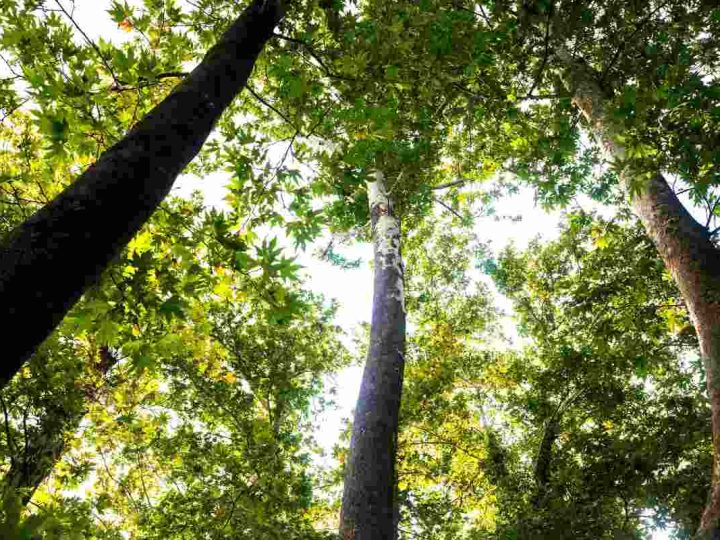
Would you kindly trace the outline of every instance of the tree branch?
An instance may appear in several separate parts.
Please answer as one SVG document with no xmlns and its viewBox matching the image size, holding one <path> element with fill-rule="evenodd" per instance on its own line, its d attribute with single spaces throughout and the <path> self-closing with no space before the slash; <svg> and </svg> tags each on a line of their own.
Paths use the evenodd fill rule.
<svg viewBox="0 0 720 540">
<path fill-rule="evenodd" d="M 273 111 L 279 116 L 287 123 L 297 131 L 299 131 L 292 121 L 287 116 L 258 94 L 255 91 L 248 82 L 246 86 L 248 91 L 252 96 L 266 107 Z"/>
<path fill-rule="evenodd" d="M 356 81 L 359 79 L 344 76 L 336 73 L 331 70 L 313 48 L 310 44 L 302 40 L 276 33 L 274 33 L 273 36 L 285 41 L 299 45 L 305 49 L 308 53 L 319 65 L 319 66 L 325 73 L 328 77 L 348 81 Z"/>
<path fill-rule="evenodd" d="M 436 197 L 433 197 L 433 200 L 439 204 L 448 211 L 453 214 L 458 218 L 461 220 L 464 220 L 463 216 L 440 199 Z"/>
<path fill-rule="evenodd" d="M 10 432 L 10 427 L 9 416 L 7 408 L 6 403 L 2 394 L 0 392 L 0 402 L 2 406 L 4 417 L 6 437 L 8 446 L 11 452 L 10 458 L 11 462 L 11 466 L 14 466 L 15 464 L 17 449 L 14 439 Z"/>
<path fill-rule="evenodd" d="M 548 60 L 549 54 L 550 32 L 551 25 L 550 22 L 550 13 L 548 13 L 548 19 L 546 23 L 546 28 L 544 40 L 544 51 L 542 61 L 534 80 L 533 84 L 530 89 L 527 93 L 526 98 L 532 95 L 534 91 L 539 83 L 542 76 Z"/>
<path fill-rule="evenodd" d="M 109 63 L 102 53 L 99 48 L 86 34 L 73 18 L 72 14 L 68 13 L 62 5 L 59 0 L 54 0 L 60 9 L 71 22 L 74 27 L 78 30 L 85 40 L 95 51 L 103 64 L 110 74 L 117 86 L 122 86 Z"/>
<path fill-rule="evenodd" d="M 450 188 L 464 185 L 468 180 L 463 178 L 435 186 L 434 186 L 429 189 L 434 190 L 441 190 Z"/>
</svg>

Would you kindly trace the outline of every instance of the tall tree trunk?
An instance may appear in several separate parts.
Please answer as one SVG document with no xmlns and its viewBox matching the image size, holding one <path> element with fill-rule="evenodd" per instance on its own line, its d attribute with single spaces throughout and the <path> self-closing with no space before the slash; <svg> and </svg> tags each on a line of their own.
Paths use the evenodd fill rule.
<svg viewBox="0 0 720 540">
<path fill-rule="evenodd" d="M 553 446 L 559 434 L 559 424 L 560 420 L 557 415 L 554 415 L 546 420 L 543 432 L 543 437 L 537 455 L 534 468 L 534 475 L 536 492 L 533 499 L 534 506 L 538 508 L 542 506 L 547 490 L 552 465 L 553 451 Z"/>
<path fill-rule="evenodd" d="M 403 268 L 400 250 L 401 234 L 399 220 L 394 216 L 391 202 L 386 191 L 382 173 L 377 171 L 374 182 L 368 182 L 368 189 L 374 248 L 374 292 L 369 351 L 356 408 L 349 455 L 346 465 L 346 472 L 341 514 L 340 534 L 343 540 L 394 540 L 396 536 L 395 501 L 395 465 L 398 423 L 404 364 L 405 336 L 405 318 Z"/>
<path fill-rule="evenodd" d="M 710 495 L 702 517 L 698 538 L 720 539 L 720 251 L 712 242 L 708 230 L 696 221 L 683 206 L 660 172 L 644 183 L 637 194 L 630 189 L 635 179 L 627 167 L 621 173 L 621 181 L 625 189 L 631 193 L 631 205 L 654 244 L 684 298 L 697 333 L 706 375 L 712 422 L 713 469 Z M 572 58 L 565 50 L 556 55 L 570 69 L 575 105 L 580 109 L 609 160 L 622 163 L 625 159 L 625 149 L 616 137 L 619 133 L 605 113 L 608 96 L 599 83 L 599 75 L 582 61 Z"/>
<path fill-rule="evenodd" d="M 560 419 L 559 409 L 545 421 L 542 440 L 538 448 L 533 471 L 534 487 L 530 500 L 532 507 L 531 511 L 520 515 L 517 524 L 519 538 L 533 538 L 538 536 L 547 518 L 547 504 L 548 486 L 553 463 L 553 448 L 559 434 Z"/>
<path fill-rule="evenodd" d="M 11 491 L 19 496 L 23 506 L 27 505 L 35 492 L 52 471 L 55 465 L 65 452 L 67 435 L 72 435 L 77 431 L 86 412 L 85 404 L 96 399 L 94 388 L 83 389 L 84 406 L 70 410 L 62 408 L 47 412 L 38 426 L 25 434 L 24 450 L 13 457 L 10 468 L 1 481 L 2 489 Z M 105 377 L 110 369 L 117 363 L 117 358 L 106 346 L 100 349 L 100 360 L 94 368 L 101 377 Z"/>
<path fill-rule="evenodd" d="M 87 288 L 96 283 L 104 269 L 138 231 L 169 192 L 177 176 L 198 152 L 220 115 L 245 85 L 257 57 L 284 14 L 284 0 L 253 0 L 188 77 L 180 84 L 121 140 L 110 148 L 71 185 L 52 201 L 15 229 L 0 251 L 0 326 L 11 338 L 5 340 L 0 369 L 0 387 L 4 386 L 55 327 Z"/>
</svg>

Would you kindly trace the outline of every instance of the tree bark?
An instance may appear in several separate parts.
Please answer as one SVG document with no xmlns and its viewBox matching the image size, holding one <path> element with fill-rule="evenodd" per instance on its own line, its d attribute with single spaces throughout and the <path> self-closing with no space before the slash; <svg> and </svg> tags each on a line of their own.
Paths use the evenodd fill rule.
<svg viewBox="0 0 720 540">
<path fill-rule="evenodd" d="M 387 194 L 382 173 L 377 171 L 374 182 L 368 182 L 369 201 L 374 245 L 374 292 L 369 351 L 355 413 L 349 456 L 346 465 L 345 480 L 341 514 L 340 535 L 343 540 L 394 540 L 396 536 L 395 488 L 396 484 L 395 467 L 398 424 L 404 365 L 405 337 L 405 318 L 403 268 L 400 250 L 401 235 L 399 220 L 393 214 L 392 204 Z"/>
<path fill-rule="evenodd" d="M 260 52 L 284 14 L 284 0 L 253 0 L 188 77 L 116 144 L 110 148 L 73 183 L 52 201 L 15 229 L 0 250 L 0 326 L 12 339 L 6 340 L 0 367 L 0 387 L 4 386 L 55 327 L 87 288 L 97 283 L 103 270 L 138 231 L 169 192 L 177 176 L 198 152 L 220 115 L 245 85 Z"/>
<path fill-rule="evenodd" d="M 19 497 L 23 506 L 27 505 L 38 488 L 53 470 L 55 465 L 65 452 L 67 435 L 75 434 L 86 412 L 85 406 L 71 410 L 60 408 L 48 412 L 42 419 L 39 426 L 25 434 L 26 439 L 23 452 L 13 458 L 10 468 L 2 480 L 3 490 L 10 490 Z M 116 363 L 118 359 L 106 346 L 100 350 L 100 361 L 94 368 L 103 379 Z M 93 388 L 83 389 L 84 403 L 93 402 L 96 398 Z"/>
<path fill-rule="evenodd" d="M 632 193 L 631 186 L 634 180 L 632 171 L 625 166 L 626 152 L 618 137 L 619 133 L 605 113 L 606 103 L 609 97 L 598 82 L 601 78 L 586 64 L 563 51 L 556 56 L 569 68 L 574 94 L 574 103 L 581 111 L 602 148 L 608 161 L 615 161 L 622 166 L 620 177 L 624 188 L 631 193 L 631 206 L 653 242 L 682 295 L 697 333 L 706 375 L 712 422 L 713 464 L 711 490 L 698 533 L 698 538 L 720 540 L 720 251 L 714 244 L 707 229 L 697 222 L 681 203 L 659 171 L 646 181 L 638 193 Z"/>
<path fill-rule="evenodd" d="M 537 455 L 534 468 L 534 475 L 536 491 L 534 498 L 534 503 L 536 507 L 540 507 L 544 498 L 550 478 L 553 454 L 553 446 L 559 434 L 559 418 L 555 415 L 546 420 L 543 432 L 543 437 Z"/>
</svg>

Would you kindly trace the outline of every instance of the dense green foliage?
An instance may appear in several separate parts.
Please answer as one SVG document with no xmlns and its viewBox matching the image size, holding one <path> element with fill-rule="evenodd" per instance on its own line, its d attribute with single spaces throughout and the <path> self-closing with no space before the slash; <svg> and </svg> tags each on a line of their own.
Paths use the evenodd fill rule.
<svg viewBox="0 0 720 540">
<path fill-rule="evenodd" d="M 307 277 L 322 264 L 308 255 L 319 247 L 320 259 L 348 271 L 367 265 L 343 256 L 343 245 L 369 239 L 366 180 L 375 169 L 383 170 L 402 223 L 409 330 L 398 459 L 399 536 L 403 539 L 558 538 L 650 538 L 652 527 L 671 525 L 680 539 L 696 532 L 711 479 L 710 415 L 697 341 L 683 301 L 642 228 L 628 214 L 613 167 L 607 167 L 571 99 L 573 81 L 553 54 L 571 42 L 574 54 L 601 74 L 636 177 L 666 171 L 706 210 L 708 228 L 717 212 L 718 43 L 720 12 L 712 1 L 677 2 L 331 1 L 297 0 L 259 60 L 252 78 L 187 171 L 207 194 L 224 181 L 223 198 L 170 197 L 0 396 L 0 473 L 6 474 L 28 454 L 30 442 L 49 425 L 63 452 L 38 490 L 13 490 L 3 483 L 0 534 L 3 538 L 201 538 L 308 539 L 335 538 L 348 431 L 338 440 L 333 457 L 322 454 L 315 417 L 334 404 L 333 378 L 366 352 L 336 320 L 336 304 L 312 291 Z M 237 14 L 242 3 L 219 0 L 149 0 L 103 4 L 113 36 L 94 37 L 78 21 L 84 3 L 67 0 L 0 0 L 0 239 L 55 195 L 170 91 Z M 494 252 L 480 241 L 475 217 L 492 213 L 493 201 L 520 188 L 533 188 L 544 207 L 567 207 L 583 195 L 616 208 L 611 220 L 576 208 L 563 216 L 557 240 Z M 511 315 L 498 307 L 510 300 Z M 304 270 L 296 258 L 313 261 Z"/>
</svg>

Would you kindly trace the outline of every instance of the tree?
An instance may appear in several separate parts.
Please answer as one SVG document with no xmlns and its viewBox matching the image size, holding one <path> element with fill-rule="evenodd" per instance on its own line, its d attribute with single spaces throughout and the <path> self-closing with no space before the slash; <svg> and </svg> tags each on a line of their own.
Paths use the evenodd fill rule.
<svg viewBox="0 0 720 540">
<path fill-rule="evenodd" d="M 606 221 L 581 212 L 569 215 L 559 240 L 542 247 L 534 243 L 523 254 L 509 248 L 500 258 L 494 276 L 503 291 L 511 297 L 520 318 L 521 330 L 535 342 L 518 359 L 514 371 L 527 387 L 509 400 L 535 425 L 527 442 L 532 441 L 534 494 L 520 506 L 510 525 L 531 536 L 540 532 L 548 536 L 598 537 L 611 533 L 629 538 L 644 527 L 638 518 L 650 507 L 655 516 L 671 516 L 684 538 L 696 532 L 704 502 L 701 488 L 710 481 L 703 472 L 709 461 L 709 409 L 702 399 L 703 373 L 695 352 L 697 346 L 684 304 L 649 241 L 634 221 Z M 534 369 L 520 366 L 533 363 Z"/>
<path fill-rule="evenodd" d="M 715 129 L 718 9 L 708 2 L 655 2 L 643 7 L 625 3 L 540 2 L 498 2 L 474 12 L 477 24 L 505 38 L 488 47 L 496 63 L 484 71 L 493 70 L 500 77 L 467 81 L 468 101 L 480 101 L 483 116 L 492 115 L 492 120 L 468 116 L 469 134 L 462 139 L 474 147 L 469 156 L 489 156 L 499 169 L 506 169 L 537 186 L 550 204 L 566 204 L 577 191 L 586 189 L 593 196 L 607 198 L 617 180 L 672 274 L 687 303 L 698 334 L 707 372 L 709 400 L 717 403 L 717 330 L 720 310 L 716 301 L 718 286 L 718 257 L 712 230 L 717 204 L 713 190 L 716 179 Z M 698 223 L 682 205 L 667 181 L 683 183 L 693 202 L 707 205 L 708 218 L 705 224 Z M 720 482 L 714 482 L 701 528 L 702 535 L 712 535 L 720 508 Z M 499 116 L 503 134 L 498 141 L 496 121 Z M 590 148 L 579 132 L 589 135 Z M 720 455 L 716 435 L 714 455 Z M 607 165 L 599 179 L 596 173 Z"/>
<path fill-rule="evenodd" d="M 471 265 L 476 248 L 456 230 L 422 228 L 417 238 L 406 244 L 406 256 L 417 271 L 407 289 L 415 331 L 410 340 L 400 443 L 401 536 L 409 538 L 644 538 L 648 525 L 639 518 L 649 512 L 653 523 L 674 522 L 683 538 L 696 531 L 704 501 L 699 485 L 708 484 L 709 411 L 702 398 L 702 372 L 698 362 L 679 361 L 697 346 L 684 308 L 650 242 L 634 223 L 612 223 L 578 212 L 569 216 L 558 240 L 548 244 L 532 243 L 526 251 L 506 250 L 496 262 L 487 262 L 499 287 L 513 300 L 523 339 L 520 349 L 512 350 L 497 340 L 498 323 L 482 288 L 472 295 Z"/>
<path fill-rule="evenodd" d="M 295 99 L 283 99 L 282 90 L 273 104 L 289 118 L 305 115 L 305 105 L 324 112 L 324 118 L 310 130 L 327 141 L 319 151 L 307 157 L 322 167 L 311 187 L 316 194 L 330 196 L 334 199 L 325 209 L 330 230 L 356 230 L 370 219 L 375 256 L 375 293 L 369 350 L 346 465 L 346 480 L 341 514 L 340 535 L 349 538 L 395 538 L 397 525 L 395 466 L 396 440 L 404 360 L 405 324 L 401 241 L 438 199 L 450 213 L 459 211 L 431 194 L 440 176 L 444 141 L 455 118 L 452 107 L 461 91 L 455 87 L 456 75 L 435 70 L 444 56 L 467 57 L 472 46 L 471 33 L 457 35 L 457 42 L 449 37 L 457 27 L 465 32 L 462 22 L 433 12 L 430 6 L 403 3 L 367 2 L 357 14 L 346 13 L 330 20 L 330 35 L 320 35 L 316 41 L 290 36 L 282 39 L 309 53 L 332 86 L 326 93 L 308 91 L 307 101 L 299 107 Z M 398 62 L 400 51 L 407 56 L 406 62 Z M 437 94 L 444 96 L 438 105 Z"/>
<path fill-rule="evenodd" d="M 283 63 L 287 68 L 270 72 L 262 82 L 265 104 L 271 118 L 282 117 L 290 142 L 280 164 L 262 178 L 238 170 L 239 183 L 262 184 L 256 196 L 263 201 L 269 219 L 282 223 L 268 190 L 280 191 L 285 157 L 298 146 L 298 157 L 320 170 L 304 189 L 293 191 L 294 202 L 284 207 L 298 220 L 287 223 L 288 233 L 300 244 L 319 232 L 306 225 L 308 218 L 325 221 L 332 232 L 353 232 L 364 239 L 369 236 L 361 229 L 370 221 L 375 257 L 375 285 L 373 319 L 368 356 L 346 467 L 346 480 L 340 528 L 343 537 L 368 538 L 393 538 L 395 534 L 395 451 L 404 359 L 405 323 L 400 221 L 407 230 L 429 207 L 432 200 L 429 194 L 438 160 L 444 125 L 443 107 L 436 107 L 430 79 L 424 76 L 432 69 L 433 57 L 420 45 L 432 26 L 433 19 L 413 21 L 408 14 L 384 3 L 367 3 L 358 14 L 346 13 L 331 21 L 330 32 L 317 31 L 315 35 L 281 36 L 281 40 L 296 48 Z M 410 65 L 400 67 L 395 60 L 398 45 L 409 52 L 416 51 L 420 74 Z M 322 209 L 311 213 L 310 196 L 324 197 Z M 411 44 L 404 39 L 406 26 L 419 35 Z M 314 62 L 303 63 L 297 48 Z M 268 122 L 266 132 L 277 128 Z"/>
<path fill-rule="evenodd" d="M 405 350 L 405 310 L 403 264 L 400 252 L 401 231 L 389 197 L 382 172 L 378 170 L 374 181 L 369 183 L 368 195 L 373 233 L 375 271 L 372 316 L 369 351 L 357 404 L 349 455 L 346 467 L 340 535 L 344 538 L 393 538 L 395 526 L 395 463 L 397 434 Z"/>
<path fill-rule="evenodd" d="M 12 494 L 19 494 L 22 506 L 27 505 L 40 484 L 45 481 L 52 471 L 56 463 L 62 456 L 66 449 L 65 437 L 77 431 L 86 412 L 84 407 L 96 399 L 95 393 L 104 389 L 102 383 L 108 372 L 118 361 L 116 355 L 105 346 L 98 351 L 98 359 L 93 362 L 94 378 L 100 380 L 100 385 L 91 379 L 87 382 L 77 384 L 81 388 L 79 403 L 74 407 L 66 402 L 55 403 L 55 410 L 47 410 L 41 418 L 40 423 L 29 432 L 24 433 L 25 440 L 22 452 L 17 448 L 13 449 L 11 464 L 2 481 L 3 490 Z M 6 417 L 6 427 L 10 430 L 9 421 Z M 45 360 L 41 355 L 39 360 Z"/>
<path fill-rule="evenodd" d="M 220 115 L 246 83 L 258 54 L 283 16 L 283 2 L 256 0 L 248 7 L 188 77 L 122 139 L 108 150 L 69 187 L 10 234 L 0 256 L 0 301 L 3 324 L 24 329 L 8 345 L 0 373 L 0 384 L 6 384 L 27 358 L 59 322 L 87 287 L 97 282 L 102 271 L 135 234 L 168 193 L 176 177 L 197 153 Z M 48 267 L 62 275 L 62 279 L 45 279 Z"/>
<path fill-rule="evenodd" d="M 25 513 L 45 527 L 54 521 L 58 530 L 92 532 L 92 527 L 64 515 L 60 509 L 75 508 L 78 515 L 103 524 L 104 534 L 124 532 L 145 537 L 195 535 L 198 529 L 220 538 L 280 534 L 296 538 L 325 538 L 325 532 L 314 530 L 311 518 L 324 511 L 314 490 L 317 480 L 309 459 L 316 451 L 310 435 L 310 410 L 323 387 L 322 376 L 347 361 L 332 321 L 332 307 L 292 285 L 284 262 L 269 254 L 267 244 L 256 260 L 252 248 L 242 252 L 248 261 L 241 267 L 226 227 L 230 217 L 215 211 L 203 213 L 201 202 L 171 199 L 148 223 L 96 286 L 73 309 L 53 337 L 1 394 L 9 408 L 7 445 L 0 447 L 8 470 L 24 459 L 24 441 L 39 442 L 34 435 L 46 424 L 58 438 L 44 439 L 37 453 L 59 455 L 58 440 L 65 443 L 52 475 L 34 479 L 43 484 L 32 500 L 44 510 Z M 112 343 L 122 357 L 108 385 L 76 375 L 93 369 L 80 353 L 101 343 Z M 89 494 L 80 504 L 77 496 L 68 495 L 84 482 Z M 76 434 L 69 422 L 56 423 L 60 418 L 84 419 Z M 20 519 L 9 511 L 4 522 Z"/>
<path fill-rule="evenodd" d="M 0 455 L 7 482 L 34 494 L 27 509 L 11 488 L 3 507 L 6 536 L 81 534 L 101 538 L 277 537 L 326 539 L 337 528 L 335 491 L 323 489 L 325 482 L 346 478 L 339 528 L 345 537 L 451 539 L 505 537 L 641 538 L 649 524 L 676 523 L 681 537 L 698 528 L 709 456 L 709 410 L 699 396 L 704 377 L 693 358 L 695 341 L 684 302 L 635 223 L 602 220 L 580 212 L 569 215 L 557 242 L 506 252 L 494 262 L 468 231 L 481 203 L 524 181 L 535 186 L 544 205 L 566 206 L 579 191 L 618 204 L 625 193 L 651 198 L 639 187 L 648 179 L 673 178 L 714 216 L 715 57 L 717 16 L 707 3 L 654 2 L 646 14 L 637 5 L 566 2 L 363 2 L 358 5 L 311 0 L 265 45 L 268 54 L 255 59 L 255 77 L 206 131 L 217 128 L 186 170 L 194 174 L 229 173 L 228 211 L 206 210 L 199 199 L 156 201 L 128 240 L 33 357 L 2 390 L 4 426 L 0 425 Z M 46 204 L 164 95 L 237 10 L 231 1 L 209 0 L 182 9 L 171 0 L 111 4 L 110 16 L 132 38 L 126 43 L 92 42 L 62 2 L 0 0 L 0 60 L 10 72 L 0 83 L 0 233 L 12 238 L 33 211 Z M 375 298 L 367 361 L 349 452 L 339 452 L 345 470 L 329 474 L 315 462 L 309 415 L 324 403 L 323 378 L 346 362 L 328 306 L 295 283 L 299 268 L 282 247 L 288 241 L 302 250 L 326 232 L 333 236 L 321 257 L 349 266 L 333 248 L 347 239 L 373 242 Z M 502 338 L 490 288 L 478 283 L 482 264 L 514 304 L 521 334 L 514 347 Z M 92 368 L 105 350 L 118 360 L 106 382 Z M 472 185 L 494 177 L 494 187 L 478 194 Z M 602 167 L 612 153 L 625 155 L 613 168 Z M 271 38 L 270 20 L 260 33 Z"/>
</svg>

